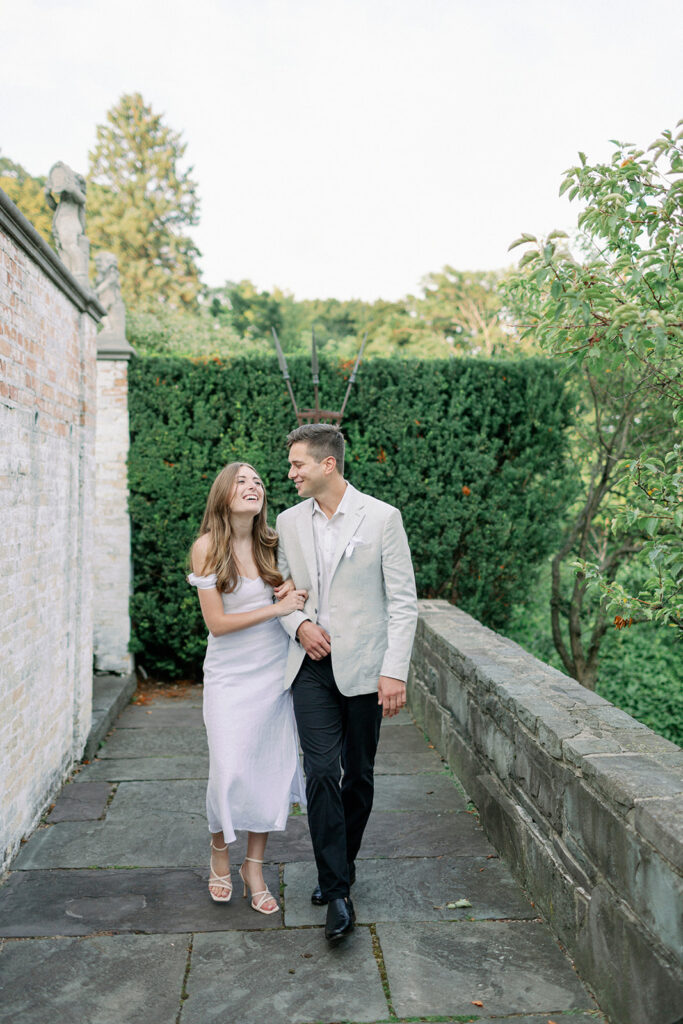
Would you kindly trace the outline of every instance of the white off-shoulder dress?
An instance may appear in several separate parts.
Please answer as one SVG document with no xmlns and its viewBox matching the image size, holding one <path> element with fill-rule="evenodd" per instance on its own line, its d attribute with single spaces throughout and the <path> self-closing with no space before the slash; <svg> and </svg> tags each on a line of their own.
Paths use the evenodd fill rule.
<svg viewBox="0 0 683 1024">
<path fill-rule="evenodd" d="M 204 665 L 203 715 L 208 737 L 210 764 L 206 803 L 208 826 L 211 834 L 222 831 L 226 842 L 234 842 L 236 829 L 260 832 L 281 831 L 285 829 L 291 802 L 305 803 L 305 789 L 300 765 L 291 691 L 282 689 L 289 639 L 277 618 L 246 629 L 216 637 L 209 634 Z M 247 612 L 269 604 L 273 596 L 272 588 L 261 580 L 241 577 L 235 592 L 221 594 L 225 613 Z M 191 572 L 187 582 L 202 589 L 215 588 L 217 575 L 198 576 Z"/>
</svg>

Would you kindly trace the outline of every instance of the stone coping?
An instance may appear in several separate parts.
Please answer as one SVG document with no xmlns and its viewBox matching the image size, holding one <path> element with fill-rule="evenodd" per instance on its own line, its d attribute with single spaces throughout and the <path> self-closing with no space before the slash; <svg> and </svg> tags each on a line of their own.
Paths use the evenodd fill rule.
<svg viewBox="0 0 683 1024">
<path fill-rule="evenodd" d="M 125 337 L 111 337 L 103 331 L 98 335 L 97 344 L 97 362 L 110 361 L 127 361 L 137 354 L 136 351 L 130 344 Z"/>
<path fill-rule="evenodd" d="M 93 676 L 92 724 L 83 755 L 84 759 L 91 760 L 95 756 L 101 743 L 111 728 L 118 716 L 129 702 L 137 687 L 136 675 L 132 674 L 121 676 L 108 674 Z"/>
<path fill-rule="evenodd" d="M 15 242 L 82 313 L 87 313 L 95 322 L 99 322 L 107 313 L 92 291 L 83 287 L 70 272 L 54 251 L 45 241 L 35 228 L 4 191 L 0 188 L 0 228 Z"/>
<path fill-rule="evenodd" d="M 472 675 L 481 689 L 522 723 L 551 758 L 574 768 L 579 776 L 586 779 L 653 845 L 663 844 L 667 857 L 678 870 L 683 869 L 683 813 L 683 787 L 683 750 L 566 675 L 539 660 L 512 641 L 490 630 L 445 601 L 421 602 L 421 628 L 432 633 L 431 645 L 458 634 L 458 647 L 445 651 L 449 668 Z M 469 629 L 469 639 L 463 635 L 463 626 Z M 478 635 L 472 635 L 473 624 Z"/>
</svg>

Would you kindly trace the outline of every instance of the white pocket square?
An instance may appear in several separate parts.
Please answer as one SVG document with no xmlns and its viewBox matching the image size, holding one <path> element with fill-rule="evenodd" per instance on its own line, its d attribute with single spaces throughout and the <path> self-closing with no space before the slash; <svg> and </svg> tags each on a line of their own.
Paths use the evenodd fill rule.
<svg viewBox="0 0 683 1024">
<path fill-rule="evenodd" d="M 369 542 L 359 537 L 352 537 L 350 541 L 345 550 L 345 557 L 349 559 L 352 555 L 355 548 L 359 547 L 366 546 Z"/>
</svg>

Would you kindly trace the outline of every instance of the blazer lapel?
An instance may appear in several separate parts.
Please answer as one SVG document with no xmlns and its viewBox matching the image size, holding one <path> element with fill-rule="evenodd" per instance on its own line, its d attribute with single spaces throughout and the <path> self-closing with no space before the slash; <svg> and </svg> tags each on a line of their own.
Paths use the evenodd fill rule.
<svg viewBox="0 0 683 1024">
<path fill-rule="evenodd" d="M 332 578 L 351 539 L 357 531 L 365 516 L 363 506 L 362 495 L 357 490 L 351 493 L 353 500 L 350 508 L 344 513 L 342 527 L 335 550 L 331 569 L 330 578 Z"/>
</svg>

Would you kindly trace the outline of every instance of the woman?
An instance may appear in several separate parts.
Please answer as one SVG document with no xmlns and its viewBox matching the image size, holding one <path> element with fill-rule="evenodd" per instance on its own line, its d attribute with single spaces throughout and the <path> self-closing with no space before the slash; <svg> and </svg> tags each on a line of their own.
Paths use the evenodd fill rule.
<svg viewBox="0 0 683 1024">
<path fill-rule="evenodd" d="M 291 580 L 284 584 L 276 566 L 277 534 L 267 526 L 265 489 L 256 471 L 246 463 L 230 463 L 219 473 L 211 488 L 199 535 L 192 548 L 190 583 L 197 587 L 202 613 L 209 632 L 204 668 L 204 715 L 210 755 L 207 812 L 211 841 L 209 892 L 215 902 L 229 902 L 232 892 L 228 844 L 235 840 L 235 829 L 248 830 L 247 856 L 239 871 L 246 897 L 249 887 L 253 909 L 264 914 L 274 914 L 280 907 L 265 885 L 262 867 L 268 832 L 285 829 L 291 801 L 303 801 L 303 787 L 290 691 L 282 689 L 288 638 L 276 619 L 303 607 L 307 592 L 294 589 Z"/>
</svg>

